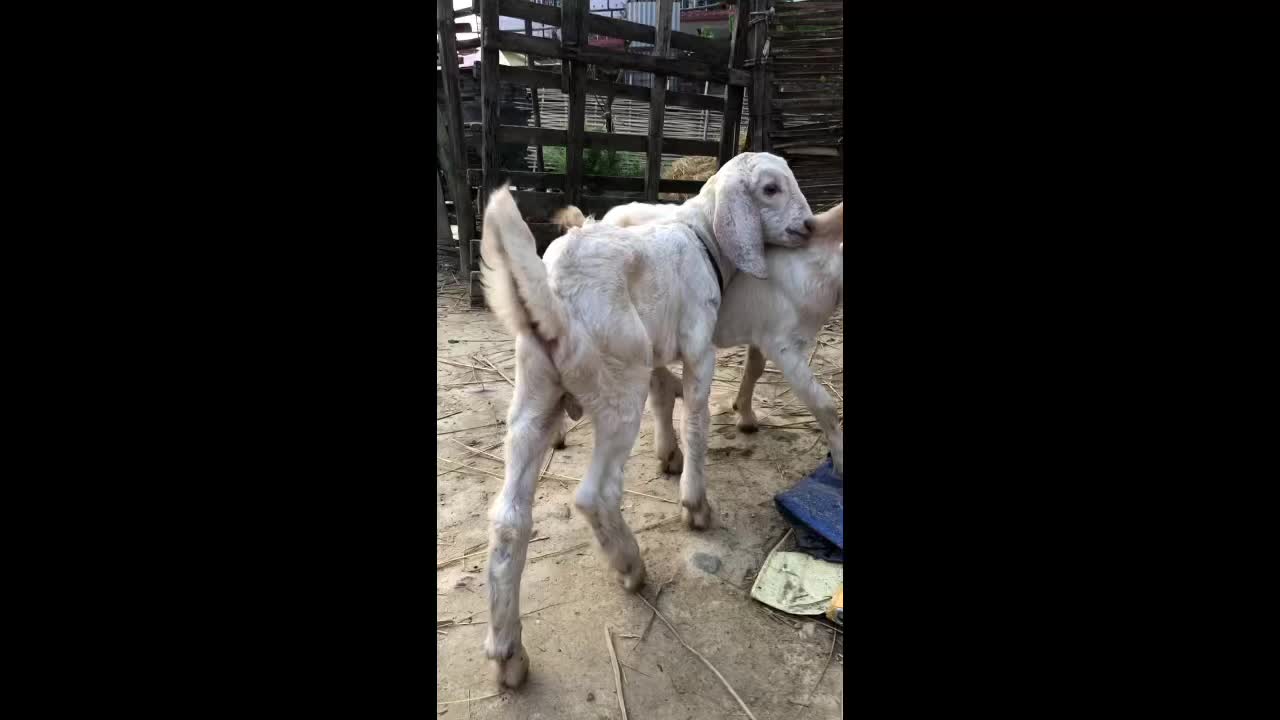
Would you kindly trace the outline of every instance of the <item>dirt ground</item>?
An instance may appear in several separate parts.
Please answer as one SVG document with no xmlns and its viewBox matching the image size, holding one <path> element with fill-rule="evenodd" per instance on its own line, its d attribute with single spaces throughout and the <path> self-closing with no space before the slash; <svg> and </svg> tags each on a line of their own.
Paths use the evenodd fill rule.
<svg viewBox="0 0 1280 720">
<path fill-rule="evenodd" d="M 436 715 L 445 719 L 598 720 L 621 718 L 605 628 L 612 630 L 629 718 L 636 720 L 684 720 L 746 716 L 725 687 L 636 596 L 623 590 L 606 566 L 588 526 L 571 505 L 576 482 L 586 470 L 593 443 L 591 423 L 585 419 L 567 435 L 567 449 L 554 451 L 536 493 L 533 536 L 521 589 L 524 643 L 531 659 L 528 680 L 520 690 L 499 693 L 482 645 L 487 628 L 487 509 L 501 485 L 504 424 L 514 378 L 513 341 L 490 312 L 469 310 L 462 288 L 450 274 L 438 277 L 437 322 L 437 698 Z M 844 637 L 825 623 L 775 612 L 748 597 L 755 574 L 788 527 L 774 507 L 773 497 L 815 469 L 828 451 L 817 425 L 771 364 L 755 390 L 755 405 L 761 432 L 740 433 L 732 407 L 746 348 L 721 350 L 711 400 L 713 417 L 707 469 L 708 496 L 716 513 L 714 528 L 694 533 L 679 522 L 678 476 L 663 474 L 653 453 L 653 421 L 648 408 L 632 458 L 627 462 L 623 515 L 636 534 L 649 574 L 642 591 L 690 646 L 702 653 L 724 676 L 759 720 L 842 718 Z M 842 417 L 842 308 L 823 332 L 812 363 L 821 380 L 830 382 Z"/>
</svg>

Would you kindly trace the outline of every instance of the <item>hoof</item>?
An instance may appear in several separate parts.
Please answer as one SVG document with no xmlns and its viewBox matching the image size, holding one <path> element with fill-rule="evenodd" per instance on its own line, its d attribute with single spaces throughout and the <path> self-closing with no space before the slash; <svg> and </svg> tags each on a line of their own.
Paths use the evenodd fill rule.
<svg viewBox="0 0 1280 720">
<path fill-rule="evenodd" d="M 554 449 L 561 450 L 566 448 L 565 436 L 561 435 L 553 441 L 552 446 Z"/>
<path fill-rule="evenodd" d="M 677 445 L 671 451 L 663 462 L 662 466 L 665 472 L 669 474 L 681 474 L 683 470 L 683 456 L 680 449 Z"/>
<path fill-rule="evenodd" d="M 691 529 L 696 530 L 704 530 L 710 527 L 712 514 L 710 503 L 704 499 L 699 506 L 692 509 L 688 507 L 682 507 L 681 513 L 683 522 Z"/>
<path fill-rule="evenodd" d="M 637 566 L 628 573 L 619 572 L 618 577 L 623 587 L 629 592 L 638 592 L 644 585 L 646 581 L 646 570 L 643 561 L 638 561 Z"/>
<path fill-rule="evenodd" d="M 736 426 L 739 430 L 745 433 L 756 433 L 759 429 L 755 416 L 747 417 L 744 416 L 739 419 Z"/>
<path fill-rule="evenodd" d="M 504 659 L 497 659 L 493 660 L 495 668 L 495 678 L 500 688 L 519 688 L 527 678 L 529 663 L 527 654 L 521 645 L 511 657 Z"/>
</svg>

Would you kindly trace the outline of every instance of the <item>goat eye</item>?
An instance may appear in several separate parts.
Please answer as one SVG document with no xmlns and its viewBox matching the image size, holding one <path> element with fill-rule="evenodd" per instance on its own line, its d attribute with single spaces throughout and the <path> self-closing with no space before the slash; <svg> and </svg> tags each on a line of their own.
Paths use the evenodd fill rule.
<svg viewBox="0 0 1280 720">
<path fill-rule="evenodd" d="M 766 196 L 772 196 L 778 193 L 780 188 L 775 184 L 771 183 L 764 186 L 763 191 Z"/>
</svg>

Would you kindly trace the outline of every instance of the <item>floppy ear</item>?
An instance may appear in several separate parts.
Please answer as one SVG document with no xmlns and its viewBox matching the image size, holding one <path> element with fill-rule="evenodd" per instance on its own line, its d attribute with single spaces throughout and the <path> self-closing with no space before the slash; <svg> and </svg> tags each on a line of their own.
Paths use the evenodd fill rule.
<svg viewBox="0 0 1280 720">
<path fill-rule="evenodd" d="M 716 203 L 713 224 L 716 239 L 722 251 L 737 269 L 760 279 L 768 279 L 763 250 L 763 232 L 759 210 L 752 201 L 748 186 L 749 177 L 741 171 L 735 171 L 721 177 L 716 188 Z"/>
</svg>

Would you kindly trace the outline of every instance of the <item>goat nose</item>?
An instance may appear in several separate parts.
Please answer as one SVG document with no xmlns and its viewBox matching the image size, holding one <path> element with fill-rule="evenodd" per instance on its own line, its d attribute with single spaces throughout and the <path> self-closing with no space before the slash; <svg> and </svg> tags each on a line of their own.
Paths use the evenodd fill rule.
<svg viewBox="0 0 1280 720">
<path fill-rule="evenodd" d="M 816 223 L 814 217 L 810 216 L 804 220 L 803 224 L 805 228 L 809 233 L 813 233 L 816 227 Z"/>
</svg>

